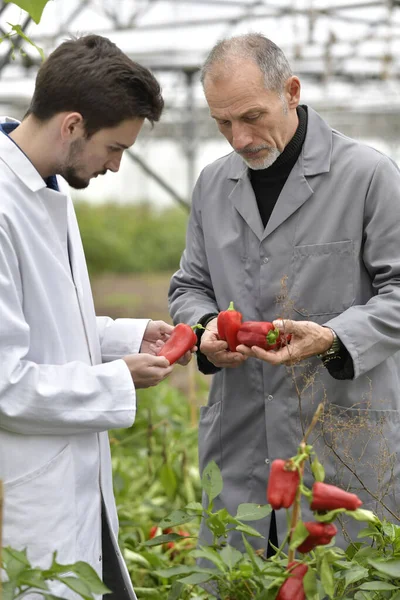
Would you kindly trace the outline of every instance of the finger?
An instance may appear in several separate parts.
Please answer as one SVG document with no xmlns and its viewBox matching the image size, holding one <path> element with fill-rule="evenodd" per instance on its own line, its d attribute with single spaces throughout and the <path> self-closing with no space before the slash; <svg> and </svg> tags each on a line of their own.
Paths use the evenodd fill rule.
<svg viewBox="0 0 400 600">
<path fill-rule="evenodd" d="M 269 363 L 273 365 L 278 365 L 283 364 L 291 360 L 290 356 L 286 347 L 280 350 L 276 351 L 267 351 L 254 345 L 251 349 L 253 352 L 255 357 L 259 359 Z"/>
<path fill-rule="evenodd" d="M 296 333 L 298 330 L 298 323 L 295 321 L 288 319 L 277 319 L 273 321 L 274 328 L 275 327 L 279 329 L 279 330 L 284 332 L 287 333 Z"/>
<path fill-rule="evenodd" d="M 236 347 L 236 352 L 240 353 L 248 357 L 253 357 L 255 356 L 251 348 L 248 347 L 244 345 L 240 345 Z"/>
<path fill-rule="evenodd" d="M 202 339 L 200 347 L 201 352 L 206 355 L 210 354 L 214 354 L 218 352 L 225 351 L 227 350 L 228 346 L 226 342 L 225 341 L 221 341 L 215 340 L 214 341 Z"/>
</svg>

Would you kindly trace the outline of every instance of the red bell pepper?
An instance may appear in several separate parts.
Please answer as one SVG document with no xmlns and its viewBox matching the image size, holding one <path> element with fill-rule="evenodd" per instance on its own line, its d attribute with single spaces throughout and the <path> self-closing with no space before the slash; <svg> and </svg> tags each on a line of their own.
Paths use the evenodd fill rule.
<svg viewBox="0 0 400 600">
<path fill-rule="evenodd" d="M 242 314 L 234 309 L 234 305 L 232 301 L 226 311 L 222 311 L 218 314 L 217 323 L 218 335 L 220 339 L 227 342 L 229 350 L 233 352 L 236 350 L 237 342 L 237 334 L 242 323 Z"/>
<path fill-rule="evenodd" d="M 242 344 L 248 347 L 256 346 L 266 350 L 276 350 L 290 342 L 290 335 L 284 336 L 272 323 L 268 322 L 246 321 L 242 323 L 237 335 L 238 344 Z"/>
<path fill-rule="evenodd" d="M 331 540 L 337 533 L 337 527 L 332 523 L 310 522 L 303 522 L 309 533 L 308 537 L 298 546 L 297 550 L 302 553 L 310 552 L 312 550 L 317 546 L 329 544 Z"/>
<path fill-rule="evenodd" d="M 350 511 L 355 510 L 361 506 L 362 502 L 356 494 L 350 493 L 335 486 L 321 482 L 317 482 L 313 484 L 312 495 L 311 510 L 320 511 L 328 511 L 343 508 Z"/>
<path fill-rule="evenodd" d="M 185 353 L 193 348 L 197 343 L 197 337 L 194 331 L 199 325 L 192 327 L 186 324 L 180 323 L 173 330 L 170 337 L 162 347 L 157 356 L 165 356 L 171 365 L 181 358 Z"/>
<path fill-rule="evenodd" d="M 288 566 L 289 576 L 282 585 L 275 600 L 305 600 L 306 597 L 304 589 L 303 580 L 308 570 L 308 565 L 292 561 Z"/>
<path fill-rule="evenodd" d="M 281 459 L 277 459 L 272 462 L 267 491 L 267 500 L 273 509 L 277 510 L 281 508 L 288 508 L 293 504 L 300 481 L 298 470 L 290 460 L 286 461 Z"/>
</svg>

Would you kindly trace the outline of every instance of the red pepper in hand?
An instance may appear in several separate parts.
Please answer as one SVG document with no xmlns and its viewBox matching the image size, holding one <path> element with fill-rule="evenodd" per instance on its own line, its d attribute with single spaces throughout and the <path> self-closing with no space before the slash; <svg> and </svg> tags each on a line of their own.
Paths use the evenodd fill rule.
<svg viewBox="0 0 400 600">
<path fill-rule="evenodd" d="M 171 365 L 181 358 L 184 354 L 195 346 L 197 342 L 197 337 L 192 327 L 186 324 L 181 323 L 174 328 L 169 338 L 163 346 L 157 356 L 165 356 Z"/>
<path fill-rule="evenodd" d="M 234 305 L 232 301 L 226 311 L 222 311 L 218 314 L 217 323 L 218 335 L 220 339 L 227 342 L 229 350 L 233 352 L 236 351 L 237 341 L 237 334 L 242 323 L 242 314 L 234 309 Z"/>
<path fill-rule="evenodd" d="M 302 553 L 310 552 L 312 550 L 317 546 L 328 544 L 337 532 L 337 527 L 332 523 L 310 522 L 303 522 L 309 533 L 308 537 L 298 546 L 297 550 Z"/>
<path fill-rule="evenodd" d="M 356 494 L 350 493 L 335 486 L 321 482 L 317 482 L 313 484 L 312 495 L 311 510 L 322 511 L 328 511 L 343 508 L 350 511 L 355 510 L 361 506 L 362 502 Z"/>
<path fill-rule="evenodd" d="M 277 596 L 276 595 L 276 600 L 305 600 L 306 597 L 304 589 L 303 580 L 308 570 L 308 566 L 304 564 L 294 562 L 289 563 L 288 568 L 290 574 L 281 587 Z"/>
<path fill-rule="evenodd" d="M 290 341 L 290 337 L 282 335 L 279 329 L 275 328 L 273 324 L 269 322 L 245 321 L 241 326 L 238 332 L 237 337 L 238 344 L 242 344 L 248 347 L 256 346 L 266 350 L 277 350 Z"/>
<path fill-rule="evenodd" d="M 267 500 L 273 509 L 288 508 L 293 504 L 300 481 L 299 473 L 297 469 L 290 460 L 286 461 L 281 459 L 277 459 L 272 462 L 267 491 Z"/>
</svg>

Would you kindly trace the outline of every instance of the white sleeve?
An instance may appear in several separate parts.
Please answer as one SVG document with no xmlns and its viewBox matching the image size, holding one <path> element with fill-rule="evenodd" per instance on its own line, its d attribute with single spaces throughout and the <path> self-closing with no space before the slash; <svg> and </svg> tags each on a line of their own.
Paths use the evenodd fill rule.
<svg viewBox="0 0 400 600">
<path fill-rule="evenodd" d="M 134 354 L 139 352 L 145 330 L 149 322 L 149 319 L 134 319 L 122 318 L 114 320 L 108 317 L 97 317 L 97 325 L 101 347 L 102 361 L 106 362 L 118 359 L 129 354 Z"/>
<path fill-rule="evenodd" d="M 125 361 L 117 360 L 104 364 L 93 366 L 76 361 L 62 365 L 38 364 L 26 359 L 30 346 L 30 328 L 24 317 L 22 290 L 17 256 L 7 233 L 0 226 L 0 428 L 22 434 L 68 434 L 103 431 L 114 428 L 129 427 L 134 421 L 136 409 L 136 398 L 134 384 Z"/>
</svg>

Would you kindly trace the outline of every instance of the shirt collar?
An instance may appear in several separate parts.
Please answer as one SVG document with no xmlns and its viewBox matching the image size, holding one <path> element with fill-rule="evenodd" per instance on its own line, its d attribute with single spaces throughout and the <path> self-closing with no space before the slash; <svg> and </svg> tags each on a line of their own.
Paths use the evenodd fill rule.
<svg viewBox="0 0 400 600">
<path fill-rule="evenodd" d="M 39 173 L 27 156 L 8 134 L 16 128 L 20 124 L 17 120 L 6 117 L 0 117 L 0 158 L 14 173 L 32 192 L 36 192 L 47 187 L 46 182 Z M 48 181 L 48 187 L 58 190 L 56 176 L 51 176 Z"/>
</svg>

